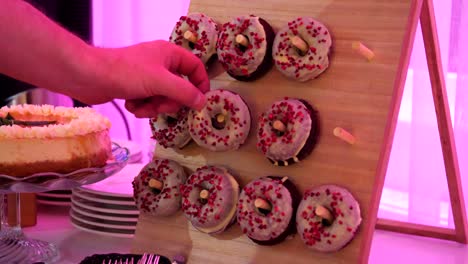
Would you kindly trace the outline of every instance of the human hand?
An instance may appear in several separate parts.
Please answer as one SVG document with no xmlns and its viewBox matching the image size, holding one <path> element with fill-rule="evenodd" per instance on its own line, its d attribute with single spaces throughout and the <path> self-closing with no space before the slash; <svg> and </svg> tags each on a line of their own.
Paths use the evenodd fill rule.
<svg viewBox="0 0 468 264">
<path fill-rule="evenodd" d="M 95 56 L 105 62 L 102 70 L 104 80 L 97 80 L 89 90 L 81 90 L 77 99 L 90 104 L 105 102 L 115 98 L 126 99 L 125 107 L 137 117 L 154 117 L 160 113 L 169 113 L 176 112 L 183 105 L 196 109 L 201 109 L 206 101 L 204 94 L 210 89 L 208 76 L 201 60 L 188 51 L 174 44 L 164 41 L 153 41 L 123 48 L 111 49 L 104 49 L 96 48 Z M 184 79 L 180 75 L 187 76 L 188 80 Z M 102 79 L 99 75 L 97 79 Z"/>
</svg>

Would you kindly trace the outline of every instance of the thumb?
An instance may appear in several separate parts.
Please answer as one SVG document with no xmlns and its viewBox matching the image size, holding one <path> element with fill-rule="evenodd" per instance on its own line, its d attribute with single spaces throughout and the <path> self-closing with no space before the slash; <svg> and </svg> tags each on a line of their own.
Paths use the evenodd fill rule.
<svg viewBox="0 0 468 264">
<path fill-rule="evenodd" d="M 158 93 L 181 104 L 186 106 L 197 110 L 201 110 L 204 106 L 206 102 L 205 95 L 196 87 L 193 84 L 179 76 L 175 75 L 168 71 L 167 70 L 165 74 L 163 74 Z"/>
</svg>

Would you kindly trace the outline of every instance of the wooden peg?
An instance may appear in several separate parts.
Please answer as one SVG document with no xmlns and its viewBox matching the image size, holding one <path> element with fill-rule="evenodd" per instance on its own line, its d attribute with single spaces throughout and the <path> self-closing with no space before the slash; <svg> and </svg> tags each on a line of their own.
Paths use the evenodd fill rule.
<svg viewBox="0 0 468 264">
<path fill-rule="evenodd" d="M 267 211 L 271 211 L 272 209 L 272 208 L 271 204 L 267 201 L 261 198 L 257 198 L 254 202 L 254 206 L 260 211 L 260 210 Z"/>
<path fill-rule="evenodd" d="M 249 46 L 249 42 L 248 38 L 241 34 L 238 34 L 235 38 L 236 43 L 245 47 L 248 47 Z"/>
<path fill-rule="evenodd" d="M 319 205 L 315 208 L 315 215 L 319 216 L 322 220 L 322 221 L 325 220 L 325 222 L 330 226 L 334 219 L 334 217 L 329 209 L 323 206 Z"/>
<path fill-rule="evenodd" d="M 220 123 L 224 123 L 225 121 L 225 115 L 221 114 L 217 114 L 216 117 L 217 122 Z"/>
<path fill-rule="evenodd" d="M 307 52 L 309 48 L 307 43 L 300 37 L 298 36 L 294 36 L 291 40 L 292 45 L 302 52 L 302 53 L 306 53 Z"/>
<path fill-rule="evenodd" d="M 286 131 L 286 127 L 284 123 L 283 122 L 279 120 L 275 120 L 273 123 L 273 127 L 276 131 L 277 130 L 281 132 L 285 132 Z"/>
<path fill-rule="evenodd" d="M 351 134 L 342 128 L 341 127 L 337 127 L 333 130 L 333 134 L 337 137 L 346 142 L 352 145 L 355 144 L 356 140 L 356 138 Z"/>
<path fill-rule="evenodd" d="M 192 31 L 188 30 L 184 33 L 183 37 L 190 42 L 194 43 L 198 41 L 196 34 L 195 35 Z"/>
<path fill-rule="evenodd" d="M 209 194 L 208 190 L 202 190 L 199 195 L 201 199 L 207 200 L 209 196 Z"/>
<path fill-rule="evenodd" d="M 368 48 L 363 44 L 362 43 L 357 41 L 353 41 L 352 44 L 352 48 L 364 57 L 369 61 L 371 61 L 375 56 L 374 52 Z"/>
<path fill-rule="evenodd" d="M 151 188 L 158 189 L 156 190 L 161 190 L 163 186 L 163 183 L 160 181 L 152 178 L 152 179 L 149 180 L 148 185 Z"/>
</svg>

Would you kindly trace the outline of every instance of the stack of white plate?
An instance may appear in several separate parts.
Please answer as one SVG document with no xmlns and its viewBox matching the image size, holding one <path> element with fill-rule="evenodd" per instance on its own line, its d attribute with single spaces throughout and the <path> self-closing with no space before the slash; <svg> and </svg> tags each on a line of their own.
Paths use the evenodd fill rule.
<svg viewBox="0 0 468 264">
<path fill-rule="evenodd" d="M 127 148 L 129 151 L 129 158 L 128 163 L 138 163 L 142 161 L 143 155 L 142 147 L 138 144 L 132 141 L 127 140 L 113 139 L 112 138 L 112 142 L 114 142 L 120 146 L 123 147 Z"/>
<path fill-rule="evenodd" d="M 90 185 L 80 187 L 73 190 L 71 201 L 72 202 L 70 214 L 72 224 L 77 228 L 88 232 L 111 236 L 124 237 L 132 237 L 135 231 L 139 213 L 137 208 L 133 199 L 133 193 L 132 182 L 134 178 L 140 171 L 145 164 L 129 164 L 118 173 L 100 182 Z"/>
<path fill-rule="evenodd" d="M 41 193 L 37 193 L 36 199 L 38 203 L 42 204 L 60 206 L 70 206 L 71 202 L 72 190 L 60 190 L 58 191 L 53 191 Z M 128 149 L 130 153 L 128 163 L 137 163 L 142 161 L 143 155 L 142 147 L 138 144 L 132 141 L 124 140 L 115 140 L 111 140 L 116 143 L 120 146 Z"/>
<path fill-rule="evenodd" d="M 42 193 L 37 193 L 36 196 L 37 202 L 41 204 L 51 205 L 62 206 L 70 206 L 71 204 L 71 198 L 72 194 L 71 190 L 59 190 L 55 191 L 51 191 Z"/>
</svg>

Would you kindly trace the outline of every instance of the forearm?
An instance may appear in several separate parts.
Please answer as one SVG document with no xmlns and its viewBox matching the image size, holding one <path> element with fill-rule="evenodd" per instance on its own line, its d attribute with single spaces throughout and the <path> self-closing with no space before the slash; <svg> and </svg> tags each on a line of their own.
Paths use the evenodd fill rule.
<svg viewBox="0 0 468 264">
<path fill-rule="evenodd" d="M 63 29 L 29 4 L 20 0 L 1 0 L 0 5 L 0 72 L 10 76 L 53 91 L 64 93 L 71 96 L 79 91 L 90 79 L 95 67 L 93 52 L 93 48 L 77 37 Z"/>
</svg>

